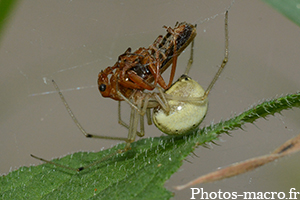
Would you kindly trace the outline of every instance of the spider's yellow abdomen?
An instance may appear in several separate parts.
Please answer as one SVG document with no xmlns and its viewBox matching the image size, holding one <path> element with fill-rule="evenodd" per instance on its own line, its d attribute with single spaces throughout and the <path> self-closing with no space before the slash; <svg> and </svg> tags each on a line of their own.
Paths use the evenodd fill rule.
<svg viewBox="0 0 300 200">
<path fill-rule="evenodd" d="M 203 88 L 195 81 L 186 75 L 182 75 L 169 89 L 165 91 L 166 97 L 168 101 L 170 108 L 169 112 L 165 111 L 159 107 L 155 108 L 153 112 L 153 121 L 156 126 L 163 132 L 167 134 L 172 135 L 183 134 L 199 126 L 206 114 L 208 105 L 208 100 L 207 98 L 203 100 L 202 98 L 205 92 Z"/>
</svg>

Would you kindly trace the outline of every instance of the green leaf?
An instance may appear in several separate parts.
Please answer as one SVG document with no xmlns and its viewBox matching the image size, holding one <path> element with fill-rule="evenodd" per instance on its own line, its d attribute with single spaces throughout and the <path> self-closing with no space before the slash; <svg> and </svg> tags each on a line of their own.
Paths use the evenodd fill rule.
<svg viewBox="0 0 300 200">
<path fill-rule="evenodd" d="M 157 138 L 149 138 L 140 140 L 132 143 L 132 149 L 122 154 L 118 154 L 99 164 L 78 173 L 67 169 L 58 167 L 51 164 L 44 164 L 37 166 L 27 167 L 23 167 L 0 178 L 0 193 L 1 199 L 99 199 L 168 199 L 172 197 L 172 192 L 167 190 L 163 186 L 165 182 L 181 165 L 183 160 L 198 146 L 216 140 L 220 134 L 225 133 L 241 127 L 246 123 L 251 123 L 260 118 L 264 118 L 287 109 L 300 106 L 300 93 L 295 93 L 264 102 L 258 105 L 252 107 L 246 111 L 228 120 L 220 122 L 216 124 L 196 130 L 186 135 L 178 137 L 172 136 L 164 136 Z M 107 155 L 116 152 L 116 150 L 124 148 L 124 144 L 120 144 L 112 148 L 95 153 L 84 152 L 80 152 L 52 161 L 60 164 L 76 168 L 92 163 Z"/>
<path fill-rule="evenodd" d="M 284 15 L 289 19 L 295 23 L 299 26 L 300 26 L 300 0 L 262 0 L 272 6 L 275 9 Z"/>
<path fill-rule="evenodd" d="M 2 36 L 3 32 L 5 26 L 4 26 L 8 20 L 7 20 L 9 15 L 10 15 L 13 8 L 17 1 L 18 0 L 0 0 L 0 37 Z"/>
</svg>

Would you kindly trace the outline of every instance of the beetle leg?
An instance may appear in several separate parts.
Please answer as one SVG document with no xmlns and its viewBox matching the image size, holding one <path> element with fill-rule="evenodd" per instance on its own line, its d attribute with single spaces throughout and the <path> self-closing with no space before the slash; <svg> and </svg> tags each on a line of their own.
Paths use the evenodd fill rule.
<svg viewBox="0 0 300 200">
<path fill-rule="evenodd" d="M 128 70 L 128 77 L 135 83 L 131 83 L 137 86 L 135 87 L 140 87 L 135 89 L 143 89 L 152 90 L 156 87 L 152 84 L 147 82 L 141 77 L 137 75 L 134 71 L 130 70 L 129 72 Z"/>
<path fill-rule="evenodd" d="M 173 81 L 175 74 L 177 63 L 177 56 L 178 58 L 177 51 L 177 45 L 175 35 L 174 36 L 174 42 L 173 40 L 174 44 L 173 57 L 172 69 L 171 70 L 170 76 L 169 83 L 167 87 L 169 88 L 171 85 Z"/>
<path fill-rule="evenodd" d="M 157 82 L 163 89 L 167 89 L 168 87 L 165 82 L 160 73 L 159 68 L 157 72 L 157 67 L 153 66 L 153 64 L 150 64 L 149 67 L 149 69 L 152 74 L 155 78 Z M 155 84 L 154 86 L 156 86 Z"/>
</svg>

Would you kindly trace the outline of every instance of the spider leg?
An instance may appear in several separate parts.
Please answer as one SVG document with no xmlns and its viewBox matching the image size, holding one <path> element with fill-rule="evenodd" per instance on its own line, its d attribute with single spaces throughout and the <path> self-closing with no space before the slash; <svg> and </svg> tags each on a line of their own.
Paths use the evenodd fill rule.
<svg viewBox="0 0 300 200">
<path fill-rule="evenodd" d="M 226 11 L 225 16 L 225 48 L 224 57 L 220 67 L 210 84 L 206 90 L 204 95 L 203 97 L 204 99 L 207 98 L 208 95 L 215 83 L 219 77 L 221 73 L 226 65 L 228 61 L 229 53 L 228 47 L 229 45 L 228 26 L 228 11 Z"/>
</svg>

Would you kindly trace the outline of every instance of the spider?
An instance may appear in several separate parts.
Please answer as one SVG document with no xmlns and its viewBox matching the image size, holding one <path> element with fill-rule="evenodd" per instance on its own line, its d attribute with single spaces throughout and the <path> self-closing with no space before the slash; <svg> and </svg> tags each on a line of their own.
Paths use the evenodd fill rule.
<svg viewBox="0 0 300 200">
<path fill-rule="evenodd" d="M 118 108 L 119 112 L 119 123 L 129 129 L 128 137 L 121 139 L 127 142 L 126 149 L 130 149 L 130 145 L 135 139 L 136 135 L 141 137 L 144 136 L 144 116 L 146 112 L 148 119 L 150 118 L 150 109 L 157 106 L 159 103 L 167 112 L 169 109 L 162 90 L 169 88 L 173 80 L 175 73 L 177 58 L 181 53 L 194 39 L 196 35 L 196 26 L 185 22 L 177 23 L 174 28 L 164 26 L 168 33 L 163 37 L 160 35 L 149 48 L 140 48 L 133 53 L 132 54 L 130 48 L 126 50 L 124 54 L 120 55 L 118 60 L 113 67 L 108 67 L 98 75 L 98 82 L 99 90 L 103 97 L 108 97 L 113 99 L 119 101 Z M 132 108 L 129 126 L 121 119 L 121 101 L 126 101 Z M 161 75 L 172 63 L 172 69 L 170 75 L 169 84 L 167 85 Z M 138 121 L 140 115 L 140 131 L 137 131 Z M 158 88 L 159 92 L 147 92 L 155 89 Z M 152 122 L 149 119 L 148 121 L 149 126 Z M 158 83 L 160 87 L 156 87 Z M 88 137 L 90 135 L 83 134 Z M 120 138 L 115 139 L 120 140 Z"/>
<path fill-rule="evenodd" d="M 96 135 L 88 134 L 78 121 L 73 113 L 55 81 L 52 80 L 53 84 L 68 112 L 71 117 L 84 136 L 90 138 L 95 138 L 117 140 L 122 140 L 127 143 L 125 148 L 116 153 L 124 152 L 130 149 L 130 145 L 135 139 L 136 135 L 141 137 L 144 136 L 144 116 L 146 112 L 149 119 L 149 115 L 150 109 L 159 105 L 163 106 L 168 111 L 167 101 L 164 97 L 162 89 L 167 89 L 171 84 L 174 77 L 178 55 L 192 42 L 192 45 L 196 34 L 196 26 L 185 22 L 179 23 L 177 22 L 174 28 L 164 26 L 168 32 L 164 37 L 160 35 L 147 49 L 142 47 L 132 53 L 130 47 L 123 54 L 119 56 L 118 60 L 113 67 L 108 67 L 100 72 L 98 76 L 98 88 L 103 97 L 108 97 L 118 101 L 118 107 L 119 123 L 129 129 L 127 138 Z M 126 101 L 132 107 L 129 126 L 121 118 L 121 101 Z M 172 63 L 172 68 L 168 86 L 161 76 L 161 75 Z M 145 92 L 144 90 L 149 91 L 158 88 L 159 92 Z M 140 115 L 140 131 L 137 131 L 138 121 Z M 50 163 L 51 162 L 35 156 L 30 155 L 35 158 Z M 148 124 L 151 124 L 151 120 L 148 119 Z M 76 170 L 81 172 L 81 168 Z"/>
<path fill-rule="evenodd" d="M 165 109 L 160 105 L 155 108 L 154 109 L 152 117 L 154 124 L 163 132 L 169 135 L 177 135 L 186 133 L 198 127 L 204 118 L 206 114 L 208 107 L 208 96 L 212 88 L 216 82 L 228 61 L 229 50 L 228 49 L 228 11 L 226 11 L 225 16 L 225 48 L 224 57 L 220 66 L 220 67 L 207 89 L 205 90 L 201 87 L 202 86 L 187 75 L 190 69 L 191 65 L 188 64 L 186 71 L 171 87 L 164 91 L 164 95 L 167 100 L 167 103 L 169 107 L 169 111 Z M 191 52 L 191 61 L 193 58 L 193 52 Z"/>
<path fill-rule="evenodd" d="M 228 11 L 225 12 L 225 55 L 220 67 L 209 86 L 205 91 L 199 84 L 188 76 L 193 60 L 193 47 L 194 37 L 187 40 L 183 43 L 184 48 L 192 41 L 190 58 L 184 74 L 174 83 L 164 91 L 159 87 L 155 85 L 153 89 L 158 88 L 159 92 L 145 93 L 143 88 L 132 88 L 128 85 L 124 86 L 122 81 L 130 79 L 130 72 L 127 77 L 125 72 L 120 71 L 112 74 L 110 84 L 111 88 L 117 96 L 108 96 L 119 101 L 118 107 L 119 109 L 119 123 L 129 129 L 128 138 L 106 136 L 94 135 L 87 133 L 78 121 L 68 105 L 63 95 L 54 81 L 53 82 L 55 88 L 59 94 L 68 112 L 79 129 L 87 137 L 94 138 L 118 140 L 122 140 L 126 142 L 125 148 L 121 149 L 90 164 L 76 169 L 58 164 L 38 157 L 31 154 L 32 157 L 51 164 L 68 169 L 76 171 L 81 171 L 105 160 L 119 153 L 122 153 L 130 149 L 130 145 L 135 139 L 136 135 L 141 137 L 144 136 L 144 114 L 147 113 L 148 123 L 151 122 L 151 116 L 150 109 L 154 108 L 152 119 L 155 125 L 164 133 L 172 135 L 185 133 L 197 127 L 204 118 L 207 111 L 208 101 L 207 97 L 212 88 L 228 61 Z M 148 55 L 144 49 L 140 48 L 135 53 L 131 53 L 129 49 L 119 57 L 118 65 L 123 58 L 134 56 L 141 59 L 133 59 L 132 64 L 127 67 L 127 60 L 121 62 L 124 66 L 120 68 L 114 67 L 118 70 L 127 69 L 136 72 L 140 66 L 132 69 L 132 65 L 139 63 Z M 121 100 L 127 101 L 132 107 L 130 117 L 130 124 L 128 125 L 121 120 L 120 113 L 121 108 L 120 103 Z M 156 61 L 162 65 L 157 65 L 161 73 L 165 70 L 164 62 L 168 63 L 172 61 L 168 54 L 164 54 L 165 61 Z M 155 79 L 155 84 L 157 83 L 164 88 L 159 80 L 160 75 L 153 73 L 142 80 L 148 80 Z M 105 92 L 107 85 L 103 86 L 103 82 L 98 80 L 99 89 L 101 93 Z M 176 53 L 178 38 L 175 34 L 172 46 L 174 49 L 173 53 Z M 103 74 L 110 74 L 111 69 L 107 68 L 109 72 L 101 71 L 98 78 L 102 80 Z M 141 132 L 137 132 L 138 118 L 140 114 L 140 124 Z M 156 60 L 159 60 L 161 51 L 154 51 L 156 55 Z M 177 54 L 173 56 L 173 65 L 176 65 Z M 189 119 L 183 119 L 188 115 Z M 158 46 L 155 42 L 153 46 Z M 108 84 L 108 79 L 104 79 Z M 150 82 L 145 82 L 151 86 Z M 116 99 L 122 97 L 124 99 Z M 155 40 L 160 42 L 160 39 Z"/>
</svg>

